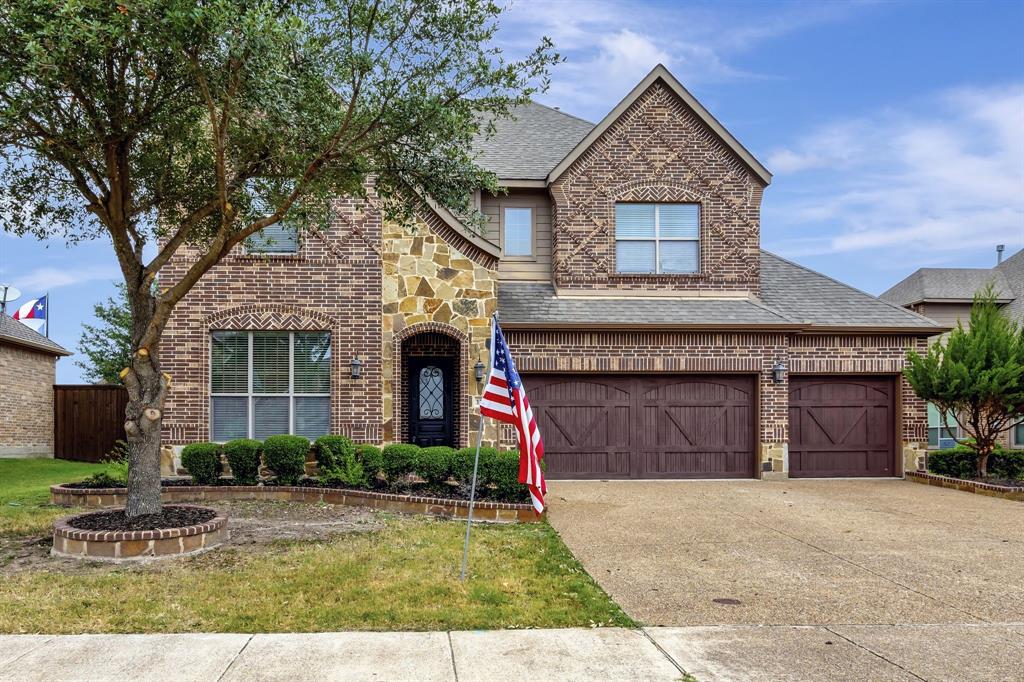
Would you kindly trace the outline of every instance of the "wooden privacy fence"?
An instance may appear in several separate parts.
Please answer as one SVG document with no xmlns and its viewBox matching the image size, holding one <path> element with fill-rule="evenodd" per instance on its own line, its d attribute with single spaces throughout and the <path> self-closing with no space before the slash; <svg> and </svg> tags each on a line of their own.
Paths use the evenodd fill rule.
<svg viewBox="0 0 1024 682">
<path fill-rule="evenodd" d="M 78 461 L 99 462 L 111 451 L 118 439 L 125 439 L 124 425 L 125 411 L 128 398 L 124 387 L 108 385 L 54 385 L 54 457 Z"/>
</svg>

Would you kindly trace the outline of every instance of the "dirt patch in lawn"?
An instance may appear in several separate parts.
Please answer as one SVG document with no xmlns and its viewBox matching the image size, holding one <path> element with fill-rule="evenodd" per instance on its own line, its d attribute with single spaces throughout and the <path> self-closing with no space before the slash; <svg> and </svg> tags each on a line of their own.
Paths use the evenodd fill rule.
<svg viewBox="0 0 1024 682">
<path fill-rule="evenodd" d="M 240 501 L 214 503 L 207 506 L 227 516 L 231 538 L 216 552 L 243 550 L 247 552 L 273 552 L 277 544 L 294 542 L 321 542 L 339 534 L 367 532 L 379 529 L 384 524 L 379 515 L 369 509 L 340 505 L 273 502 Z M 142 564 L 130 566 L 51 557 L 52 536 L 48 534 L 27 536 L 9 535 L 0 537 L 0 574 L 37 570 L 65 573 L 136 570 L 149 571 L 165 570 L 166 564 Z"/>
</svg>

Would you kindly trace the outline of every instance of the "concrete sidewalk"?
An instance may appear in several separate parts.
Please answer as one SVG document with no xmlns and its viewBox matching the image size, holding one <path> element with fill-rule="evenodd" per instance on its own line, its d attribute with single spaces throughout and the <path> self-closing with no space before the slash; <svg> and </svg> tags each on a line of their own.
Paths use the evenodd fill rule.
<svg viewBox="0 0 1024 682">
<path fill-rule="evenodd" d="M 448 682 L 539 680 L 681 680 L 687 671 L 702 682 L 713 680 L 1023 680 L 1024 623 L 1013 624 L 873 626 L 729 626 L 629 629 L 588 629 L 383 633 L 100 635 L 58 636 L 0 636 L 0 680 L 55 680 L 70 681 L 181 680 L 212 681 L 231 680 L 442 680 Z"/>
</svg>

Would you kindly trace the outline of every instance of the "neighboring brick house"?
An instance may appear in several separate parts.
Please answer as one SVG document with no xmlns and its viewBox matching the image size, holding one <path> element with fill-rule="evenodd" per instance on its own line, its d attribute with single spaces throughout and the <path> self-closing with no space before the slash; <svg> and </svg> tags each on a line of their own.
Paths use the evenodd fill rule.
<svg viewBox="0 0 1024 682">
<path fill-rule="evenodd" d="M 163 343 L 163 359 L 174 379 L 163 434 L 171 444 L 288 432 L 314 437 L 329 430 L 366 441 L 471 444 L 490 316 L 497 310 L 541 424 L 550 478 L 895 476 L 916 463 L 926 444 L 926 408 L 900 377 L 908 348 L 922 349 L 940 325 L 760 249 L 760 203 L 771 174 L 660 65 L 597 125 L 538 104 L 526 104 L 479 145 L 479 163 L 497 174 L 507 194 L 477 193 L 478 206 L 490 221 L 480 236 L 442 209 L 431 210 L 412 228 L 383 222 L 372 191 L 366 201 L 340 200 L 331 228 L 295 236 L 280 228 L 260 255 L 235 254 L 212 270 L 176 310 Z M 175 282 L 189 261 L 187 252 L 161 271 L 161 282 Z M 512 444 L 510 430 L 485 424 L 485 441 Z"/>
<path fill-rule="evenodd" d="M 54 450 L 53 386 L 55 382 L 56 360 L 72 354 L 58 344 L 5 314 L 0 313 L 0 457 L 52 457 Z"/>
<path fill-rule="evenodd" d="M 879 296 L 881 298 L 931 318 L 945 327 L 955 327 L 958 322 L 968 326 L 974 295 L 991 283 L 998 304 L 1005 315 L 1019 324 L 1024 325 L 1024 249 L 1005 260 L 1001 260 L 992 268 L 920 268 Z M 928 404 L 929 448 L 952 447 L 959 434 L 957 425 L 944 425 L 937 409 Z M 1024 449 L 1024 423 L 1020 423 L 1001 436 L 1002 445 Z"/>
</svg>

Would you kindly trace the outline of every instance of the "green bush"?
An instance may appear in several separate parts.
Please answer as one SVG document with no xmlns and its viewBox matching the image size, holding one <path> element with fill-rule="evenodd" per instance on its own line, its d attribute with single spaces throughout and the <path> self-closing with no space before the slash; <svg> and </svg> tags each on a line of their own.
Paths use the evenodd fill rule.
<svg viewBox="0 0 1024 682">
<path fill-rule="evenodd" d="M 258 484 L 259 478 L 259 468 L 262 445 L 259 441 L 248 439 L 237 439 L 228 442 L 223 446 L 223 450 L 233 475 L 236 484 L 249 486 Z"/>
<path fill-rule="evenodd" d="M 375 446 L 367 444 L 361 444 L 356 447 L 356 455 L 357 459 L 363 468 L 367 478 L 371 481 L 377 478 L 383 468 L 383 457 L 381 449 Z"/>
<path fill-rule="evenodd" d="M 195 443 L 187 446 L 182 450 L 181 457 L 182 466 L 186 469 L 196 484 L 201 485 L 215 485 L 219 478 L 222 468 L 220 457 L 221 453 L 221 446 L 215 443 Z"/>
<path fill-rule="evenodd" d="M 321 470 L 320 481 L 327 485 L 340 485 L 346 487 L 366 487 L 368 479 L 363 467 L 358 460 L 353 450 L 345 450 L 335 467 L 327 470 Z"/>
<path fill-rule="evenodd" d="M 966 446 L 960 445 L 953 448 L 928 452 L 928 471 L 937 474 L 956 478 L 971 479 L 975 478 L 977 469 L 977 457 L 974 450 Z M 988 473 L 992 478 L 1019 480 L 1024 478 L 1024 451 L 1006 450 L 998 445 L 988 459 Z"/>
<path fill-rule="evenodd" d="M 477 449 L 473 448 L 463 448 L 455 452 L 451 470 L 451 476 L 460 483 L 469 486 L 472 480 L 475 453 Z M 498 449 L 489 447 L 481 447 L 480 452 L 480 461 L 478 475 L 478 484 L 485 480 L 484 470 L 489 467 L 489 462 L 496 458 L 498 454 Z"/>
<path fill-rule="evenodd" d="M 527 487 L 519 481 L 519 470 L 520 456 L 517 450 L 500 451 L 494 459 L 489 462 L 488 473 L 488 484 L 494 485 L 494 493 L 498 500 L 506 502 L 517 502 L 524 501 L 528 495 Z"/>
<path fill-rule="evenodd" d="M 385 447 L 382 451 L 382 470 L 389 483 L 393 484 L 414 470 L 417 455 L 420 449 L 418 446 L 410 444 L 394 444 Z"/>
<path fill-rule="evenodd" d="M 323 471 L 339 468 L 346 454 L 355 454 L 355 446 L 349 438 L 339 435 L 325 435 L 317 439 L 314 443 L 314 449 L 319 468 Z"/>
<path fill-rule="evenodd" d="M 453 448 L 445 446 L 435 446 L 421 449 L 417 454 L 414 467 L 415 473 L 430 484 L 439 484 L 444 483 L 450 478 L 455 452 Z"/>
<path fill-rule="evenodd" d="M 305 462 L 310 449 L 310 442 L 304 437 L 292 435 L 275 435 L 267 438 L 263 444 L 264 461 L 267 467 L 273 471 L 279 485 L 295 485 L 305 472 Z"/>
</svg>

